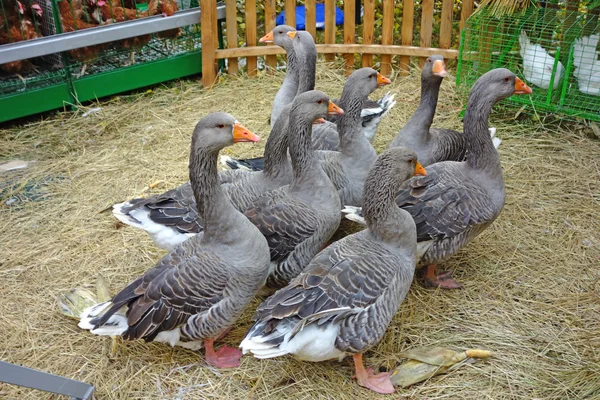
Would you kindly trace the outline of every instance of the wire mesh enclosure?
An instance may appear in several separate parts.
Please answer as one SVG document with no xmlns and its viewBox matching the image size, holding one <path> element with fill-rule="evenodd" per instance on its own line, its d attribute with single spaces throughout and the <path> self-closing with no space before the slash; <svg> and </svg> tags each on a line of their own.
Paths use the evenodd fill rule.
<svg viewBox="0 0 600 400">
<path fill-rule="evenodd" d="M 491 69 L 501 67 L 508 68 L 526 80 L 533 88 L 533 94 L 529 96 L 513 96 L 505 101 L 532 106 L 539 110 L 577 116 L 593 120 L 600 121 L 600 63 L 597 52 L 598 36 L 600 29 L 598 22 L 598 10 L 579 10 L 563 9 L 550 5 L 546 7 L 534 7 L 521 14 L 499 18 L 492 15 L 486 7 L 480 9 L 468 19 L 462 34 L 457 75 L 457 83 L 466 93 L 481 75 Z"/>
<path fill-rule="evenodd" d="M 201 32 L 199 24 L 181 26 L 178 22 L 175 28 L 155 32 L 117 40 L 112 42 L 87 46 L 31 59 L 0 64 L 0 107 L 3 111 L 0 120 L 7 120 L 93 99 L 201 72 Z M 178 11 L 198 7 L 198 0 L 0 0 L 0 45 L 93 28 L 98 28 L 98 35 L 102 35 L 102 30 L 112 24 L 155 16 L 170 17 Z"/>
<path fill-rule="evenodd" d="M 3 0 L 0 4 L 0 45 L 25 41 L 49 35 L 48 23 L 53 20 L 50 14 L 44 10 L 45 2 L 21 0 Z M 0 64 L 0 96 L 31 90 L 39 89 L 64 82 L 66 78 L 58 57 L 54 56 L 48 56 Z"/>
</svg>

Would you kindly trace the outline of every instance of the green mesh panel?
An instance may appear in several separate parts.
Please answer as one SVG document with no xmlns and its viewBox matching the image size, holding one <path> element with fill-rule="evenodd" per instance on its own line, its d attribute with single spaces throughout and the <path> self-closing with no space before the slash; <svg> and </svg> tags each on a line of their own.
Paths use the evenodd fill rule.
<svg viewBox="0 0 600 400">
<path fill-rule="evenodd" d="M 592 94 L 582 93 L 579 86 L 584 85 L 584 91 L 594 91 L 593 86 L 600 83 L 599 65 L 597 50 L 592 46 L 587 46 L 584 52 L 574 59 L 575 49 L 574 45 L 577 39 L 600 33 L 598 22 L 598 16 L 588 12 L 570 11 L 552 8 L 531 8 L 525 13 L 499 18 L 491 16 L 486 8 L 482 8 L 468 19 L 462 35 L 459 58 L 458 83 L 462 91 L 466 94 L 477 79 L 488 70 L 501 67 L 507 68 L 526 80 L 533 90 L 532 96 L 512 96 L 504 103 L 534 107 L 538 110 L 583 117 L 594 120 L 600 120 L 600 93 Z M 533 72 L 527 75 L 520 52 L 521 48 L 519 41 L 521 31 L 525 32 L 531 43 L 529 54 L 533 63 Z"/>
</svg>

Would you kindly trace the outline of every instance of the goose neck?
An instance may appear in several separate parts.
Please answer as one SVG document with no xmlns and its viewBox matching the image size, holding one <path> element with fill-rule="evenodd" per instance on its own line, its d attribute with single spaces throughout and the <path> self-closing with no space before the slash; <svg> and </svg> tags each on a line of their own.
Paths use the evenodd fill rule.
<svg viewBox="0 0 600 400">
<path fill-rule="evenodd" d="M 357 144 L 364 136 L 362 133 L 362 120 L 361 116 L 362 106 L 367 97 L 351 90 L 346 90 L 345 88 L 340 100 L 340 107 L 344 110 L 344 114 L 339 119 L 337 124 L 340 143 L 340 147 L 342 151 L 351 149 L 353 145 Z"/>
<path fill-rule="evenodd" d="M 314 90 L 315 86 L 316 66 L 316 60 L 317 56 L 315 51 L 314 55 L 312 52 L 303 52 L 299 55 L 302 59 L 298 59 L 298 86 L 297 95 L 312 90 Z"/>
<path fill-rule="evenodd" d="M 489 118 L 495 101 L 487 97 L 480 91 L 473 91 L 469 99 L 464 118 L 464 133 L 468 139 L 468 145 L 466 157 L 466 161 L 470 168 L 485 170 L 490 169 L 498 170 L 500 164 L 498 154 L 494 147 L 488 130 L 489 122 Z"/>
<path fill-rule="evenodd" d="M 311 139 L 312 121 L 308 120 L 305 115 L 292 109 L 289 118 L 289 123 L 288 128 L 290 133 L 289 138 L 289 150 L 293 171 L 294 181 L 300 181 L 311 176 L 316 169 L 320 167 L 315 155 L 311 148 Z"/>
<path fill-rule="evenodd" d="M 395 198 L 400 185 L 399 178 L 380 171 L 380 173 L 372 174 L 365 184 L 363 197 L 364 199 L 363 212 L 367 226 L 371 233 L 379 239 L 385 242 L 396 244 L 409 244 L 416 241 L 416 233 L 415 229 L 404 229 L 404 227 L 414 225 L 413 219 L 409 213 L 401 209 L 396 205 Z"/>
<path fill-rule="evenodd" d="M 421 95 L 420 102 L 418 107 L 405 126 L 401 131 L 401 133 L 410 132 L 414 132 L 418 134 L 420 138 L 426 141 L 429 137 L 430 133 L 429 132 L 436 110 L 442 78 L 430 79 L 423 78 L 421 82 Z"/>
<path fill-rule="evenodd" d="M 288 113 L 285 109 L 275 123 L 266 144 L 264 154 L 264 174 L 271 177 L 282 176 L 288 173 L 290 167 L 287 155 L 289 141 L 287 133 L 288 127 L 287 121 L 288 119 Z"/>
<path fill-rule="evenodd" d="M 218 151 L 210 151 L 204 152 L 197 150 L 193 150 L 190 156 L 190 179 L 191 185 L 196 201 L 198 213 L 203 225 L 204 237 L 208 239 L 215 234 L 218 229 L 223 229 L 220 219 L 220 215 L 226 215 L 234 208 L 224 194 L 219 183 L 217 164 Z"/>
</svg>

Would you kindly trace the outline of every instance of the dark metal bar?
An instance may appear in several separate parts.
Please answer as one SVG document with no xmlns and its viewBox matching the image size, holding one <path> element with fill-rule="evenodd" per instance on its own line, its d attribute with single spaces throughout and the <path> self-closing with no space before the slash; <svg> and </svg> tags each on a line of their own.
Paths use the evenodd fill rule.
<svg viewBox="0 0 600 400">
<path fill-rule="evenodd" d="M 92 399 L 94 388 L 92 385 L 82 382 L 73 380 L 44 372 L 1 361 L 0 362 L 0 382 L 3 382 L 29 388 L 53 393 L 68 396 L 72 398 L 86 400 Z"/>
<path fill-rule="evenodd" d="M 200 23 L 200 8 L 194 8 L 188 10 L 178 11 L 171 17 L 155 16 L 116 23 L 94 28 L 54 35 L 0 46 L 0 64 L 66 51 L 83 47 L 90 46 L 162 31 Z M 225 5 L 218 5 L 217 14 L 218 19 L 225 18 Z"/>
</svg>

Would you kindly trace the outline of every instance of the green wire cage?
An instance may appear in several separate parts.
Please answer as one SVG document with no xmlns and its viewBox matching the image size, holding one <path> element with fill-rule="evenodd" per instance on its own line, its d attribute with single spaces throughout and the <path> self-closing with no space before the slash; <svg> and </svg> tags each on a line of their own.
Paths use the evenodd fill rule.
<svg viewBox="0 0 600 400">
<path fill-rule="evenodd" d="M 493 16 L 488 7 L 483 7 L 469 18 L 462 33 L 456 84 L 466 93 L 480 76 L 491 69 L 501 67 L 508 68 L 526 81 L 533 89 L 532 96 L 513 96 L 505 101 L 520 106 L 524 105 L 543 111 L 600 121 L 600 63 L 597 52 L 597 47 L 600 29 L 597 10 L 572 10 L 549 4 L 544 7 L 533 7 L 520 14 L 502 17 Z"/>
<path fill-rule="evenodd" d="M 175 29 L 72 50 L 8 64 L 0 64 L 0 122 L 70 105 L 170 80 L 201 73 L 201 49 L 200 26 L 196 24 Z M 176 10 L 185 10 L 199 6 L 196 0 L 106 0 L 0 0 L 0 45 L 90 28 L 101 27 L 114 23 L 155 15 L 170 15 Z M 172 5 L 170 10 L 163 9 L 164 4 Z M 219 28 L 219 39 L 222 35 Z"/>
</svg>

